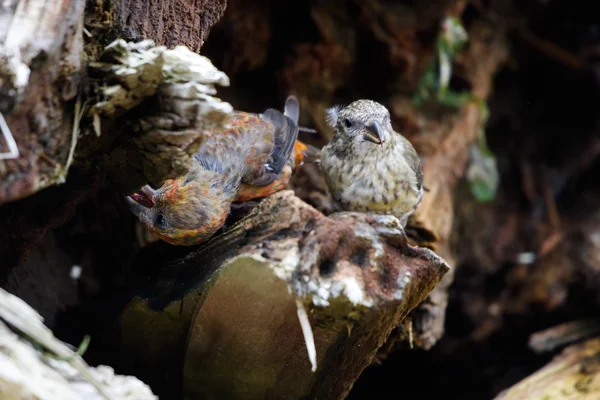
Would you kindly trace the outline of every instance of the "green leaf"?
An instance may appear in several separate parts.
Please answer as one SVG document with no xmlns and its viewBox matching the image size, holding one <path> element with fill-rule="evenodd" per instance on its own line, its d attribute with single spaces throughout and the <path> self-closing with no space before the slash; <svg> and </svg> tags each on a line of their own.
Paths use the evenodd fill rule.
<svg viewBox="0 0 600 400">
<path fill-rule="evenodd" d="M 486 146 L 485 153 L 476 142 L 470 147 L 470 164 L 466 172 L 466 178 L 468 182 L 472 193 L 479 202 L 488 202 L 494 200 L 499 184 L 499 173 L 497 169 L 496 159 Z"/>
<path fill-rule="evenodd" d="M 493 201 L 495 198 L 497 190 L 497 186 L 491 186 L 486 182 L 479 180 L 468 182 L 472 193 L 478 202 L 483 203 L 487 203 Z"/>
</svg>

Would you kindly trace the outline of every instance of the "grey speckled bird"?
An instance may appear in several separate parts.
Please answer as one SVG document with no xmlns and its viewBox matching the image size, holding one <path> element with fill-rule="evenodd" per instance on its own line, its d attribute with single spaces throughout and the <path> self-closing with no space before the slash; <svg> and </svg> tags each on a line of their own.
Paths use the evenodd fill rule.
<svg viewBox="0 0 600 400">
<path fill-rule="evenodd" d="M 423 196 L 423 172 L 420 158 L 410 142 L 392 128 L 389 111 L 382 104 L 369 100 L 358 100 L 345 107 L 334 107 L 328 110 L 327 122 L 336 130 L 332 139 L 321 151 L 321 168 L 337 209 L 344 211 L 367 212 L 395 215 L 405 227 L 409 217 L 420 204 Z"/>
</svg>

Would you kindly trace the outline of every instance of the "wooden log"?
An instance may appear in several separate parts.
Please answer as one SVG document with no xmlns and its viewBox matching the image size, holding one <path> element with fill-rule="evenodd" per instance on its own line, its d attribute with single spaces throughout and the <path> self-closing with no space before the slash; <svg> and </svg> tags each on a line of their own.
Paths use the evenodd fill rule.
<svg viewBox="0 0 600 400">
<path fill-rule="evenodd" d="M 91 400 L 122 399 L 155 400 L 157 399 L 148 386 L 134 377 L 116 375 L 112 368 L 105 366 L 89 367 L 82 358 L 64 343 L 55 338 L 51 331 L 43 324 L 41 316 L 23 301 L 0 288 L 0 399 L 25 399 L 74 400 L 84 398 Z"/>
<path fill-rule="evenodd" d="M 541 369 L 498 395 L 494 400 L 569 400 L 573 399 L 584 400 L 596 399 L 600 397 L 600 338 L 594 338 L 579 344 L 570 346 Z"/>
<path fill-rule="evenodd" d="M 333 214 L 327 217 L 294 196 L 290 190 L 269 197 L 253 209 L 248 216 L 201 248 L 159 268 L 175 279 L 161 278 L 145 289 L 146 294 L 133 300 L 120 317 L 124 370 L 132 369 L 144 379 L 166 383 L 161 365 L 180 365 L 181 370 L 169 373 L 170 384 L 181 382 L 184 396 L 228 399 L 279 398 L 299 398 L 340 399 L 345 397 L 362 371 L 370 362 L 389 334 L 416 305 L 423 300 L 449 269 L 448 265 L 428 248 L 401 248 L 402 236 L 395 218 L 351 213 Z M 298 320 L 305 309 L 314 337 L 315 355 L 311 360 L 311 339 Z"/>
</svg>

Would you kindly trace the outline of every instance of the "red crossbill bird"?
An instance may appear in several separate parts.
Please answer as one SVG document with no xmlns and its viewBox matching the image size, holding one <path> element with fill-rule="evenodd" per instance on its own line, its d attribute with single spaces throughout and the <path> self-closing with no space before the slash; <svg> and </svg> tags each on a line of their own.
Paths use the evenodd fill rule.
<svg viewBox="0 0 600 400">
<path fill-rule="evenodd" d="M 421 203 L 423 196 L 423 172 L 420 157 L 409 141 L 392 128 L 389 111 L 382 105 L 370 100 L 358 100 L 344 107 L 333 107 L 329 109 L 327 121 L 334 129 L 334 134 L 331 140 L 321 151 L 321 168 L 336 207 L 344 211 L 369 212 L 396 216 L 404 228 L 409 217 Z"/>
<path fill-rule="evenodd" d="M 318 150 L 297 140 L 298 134 L 299 105 L 296 97 L 290 96 L 286 101 L 283 113 L 275 109 L 268 109 L 259 115 L 235 110 L 227 127 L 209 132 L 198 152 L 193 156 L 194 164 L 187 174 L 176 179 L 167 180 L 159 189 L 153 189 L 147 184 L 140 192 L 127 197 L 130 209 L 155 236 L 171 244 L 188 246 L 198 244 L 211 238 L 223 225 L 229 213 L 232 202 L 239 202 L 265 197 L 285 188 L 293 171 L 305 160 L 305 156 L 317 157 Z"/>
</svg>

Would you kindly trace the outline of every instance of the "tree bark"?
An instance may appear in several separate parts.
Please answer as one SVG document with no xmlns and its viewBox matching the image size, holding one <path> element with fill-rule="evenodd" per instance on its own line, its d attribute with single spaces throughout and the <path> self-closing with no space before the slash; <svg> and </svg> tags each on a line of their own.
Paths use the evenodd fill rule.
<svg viewBox="0 0 600 400">
<path fill-rule="evenodd" d="M 75 115 L 75 102 L 82 78 L 86 74 L 83 69 L 84 45 L 83 37 L 85 0 L 63 0 L 57 1 L 35 0 L 10 0 L 2 3 L 0 11 L 0 110 L 8 128 L 0 140 L 0 154 L 9 153 L 9 138 L 14 138 L 18 152 L 0 160 L 0 205 L 26 197 L 51 185 L 64 183 L 72 161 L 79 134 L 73 125 L 79 117 Z M 86 25 L 91 33 L 90 43 L 98 43 L 102 38 L 119 37 L 154 40 L 156 44 L 171 47 L 184 44 L 194 51 L 199 51 L 211 28 L 223 14 L 226 4 L 224 0 L 203 1 L 192 4 L 182 0 L 140 2 L 127 0 L 120 0 L 113 3 L 114 8 L 105 9 L 106 2 L 90 2 L 86 15 Z M 94 48 L 88 44 L 88 55 L 94 60 Z"/>
<path fill-rule="evenodd" d="M 149 0 L 145 1 L 131 0 L 119 0 L 114 2 L 114 28 L 132 38 L 152 39 L 159 45 L 164 45 L 171 48 L 177 45 L 184 45 L 196 52 L 200 50 L 213 25 L 222 17 L 227 4 L 227 0 L 204 0 L 191 2 L 183 0 Z"/>
<path fill-rule="evenodd" d="M 0 204 L 26 197 L 52 184 L 64 182 L 72 149 L 72 142 L 78 139 L 73 131 L 74 111 L 74 102 L 81 81 L 83 49 L 83 17 L 85 0 L 30 0 L 11 0 L 0 5 L 0 59 L 0 111 L 4 116 L 9 130 L 5 129 L 4 136 L 13 136 L 19 153 L 10 159 L 0 159 Z M 0 141 L 0 152 L 7 152 L 6 137 Z"/>
</svg>

